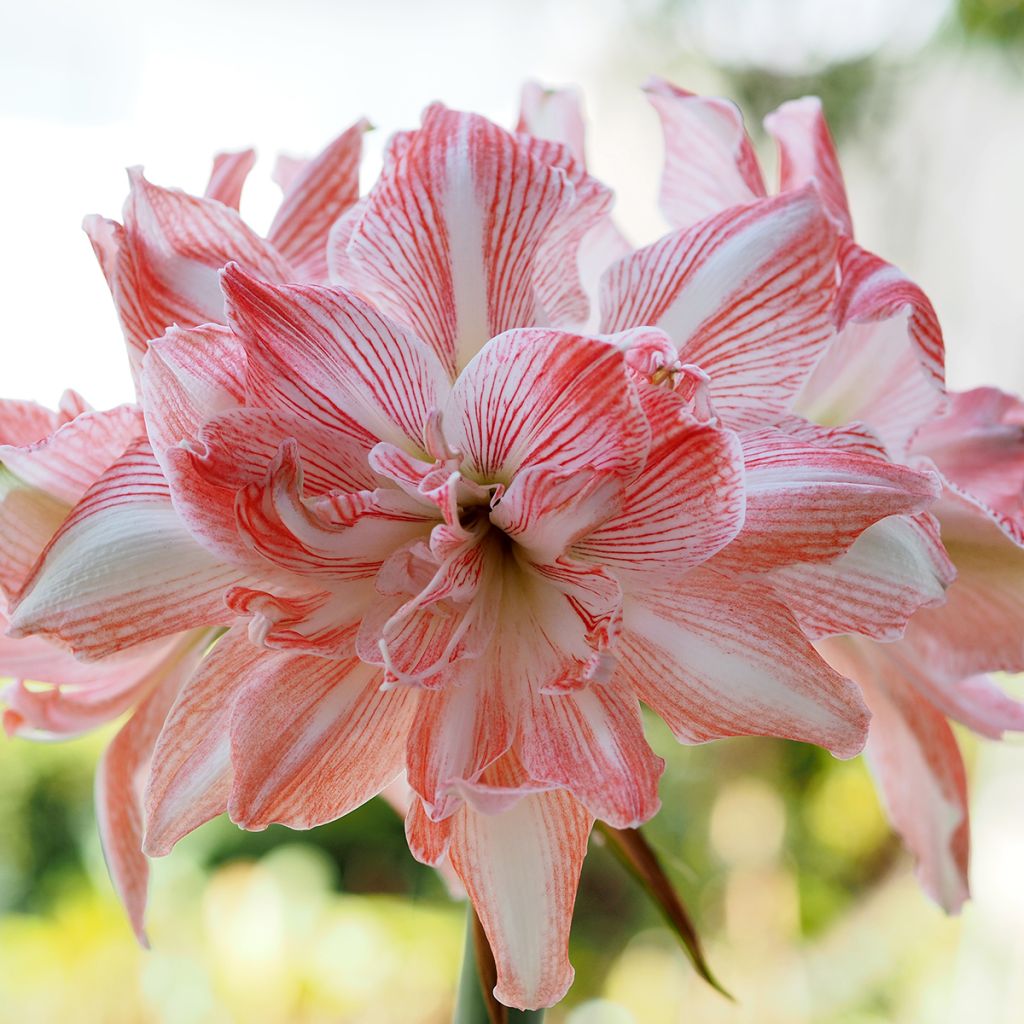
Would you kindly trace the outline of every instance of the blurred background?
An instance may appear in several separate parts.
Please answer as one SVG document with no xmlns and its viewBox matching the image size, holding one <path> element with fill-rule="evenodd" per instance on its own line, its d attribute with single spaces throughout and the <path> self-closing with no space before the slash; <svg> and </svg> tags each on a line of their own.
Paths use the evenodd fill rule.
<svg viewBox="0 0 1024 1024">
<path fill-rule="evenodd" d="M 130 387 L 111 304 L 79 222 L 85 213 L 117 214 L 125 192 L 124 166 L 142 162 L 153 181 L 201 191 L 213 151 L 256 144 L 262 153 L 241 208 L 256 228 L 268 224 L 278 196 L 268 176 L 276 151 L 310 154 L 363 113 L 373 120 L 365 182 L 373 180 L 387 134 L 415 123 L 423 106 L 435 97 L 512 125 L 523 79 L 582 86 L 591 123 L 588 147 L 593 171 L 617 188 L 619 221 L 637 244 L 661 233 L 654 200 L 661 155 L 658 123 L 637 89 L 649 73 L 738 100 L 768 161 L 759 119 L 782 100 L 812 92 L 822 95 L 841 154 L 860 242 L 903 268 L 929 291 L 946 329 L 950 384 L 1024 390 L 1024 200 L 1024 2 L 1014 0 L 527 0 L 499 3 L 297 0 L 185 0 L 158 5 L 139 0 L 0 1 L 0 200 L 4 394 L 52 403 L 69 384 L 99 407 L 128 399 Z M 972 778 L 974 900 L 959 919 L 944 918 L 916 888 L 911 865 L 887 829 L 863 761 L 843 763 L 801 745 L 756 739 L 682 750 L 654 723 L 651 738 L 670 764 L 662 789 L 665 810 L 648 830 L 700 924 L 715 971 L 740 1000 L 731 1005 L 699 982 L 641 894 L 597 844 L 587 860 L 573 934 L 577 982 L 552 1024 L 933 1024 L 1018 1022 L 1024 993 L 1024 749 L 964 741 Z M 399 819 L 379 800 L 314 833 L 240 833 L 224 820 L 206 826 L 155 867 L 148 955 L 136 949 L 106 878 L 91 809 L 91 769 L 108 736 L 102 733 L 67 745 L 0 741 L 0 1018 L 1 1024 L 300 1024 L 446 1022 L 460 956 L 463 914 L 433 873 L 411 862 Z"/>
</svg>

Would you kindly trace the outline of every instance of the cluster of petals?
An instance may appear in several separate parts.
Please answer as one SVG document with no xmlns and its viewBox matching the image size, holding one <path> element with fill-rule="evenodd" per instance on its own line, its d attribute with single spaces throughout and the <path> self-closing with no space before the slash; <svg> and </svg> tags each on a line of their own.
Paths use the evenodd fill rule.
<svg viewBox="0 0 1024 1024">
<path fill-rule="evenodd" d="M 379 181 L 359 196 L 360 121 L 311 161 L 278 163 L 284 201 L 265 238 L 246 226 L 236 210 L 252 153 L 219 156 L 205 198 L 157 187 L 134 170 L 123 224 L 89 217 L 86 227 L 120 315 L 139 401 L 99 414 L 72 394 L 55 414 L 17 401 L 0 405 L 0 585 L 9 632 L 0 642 L 0 672 L 14 676 L 3 723 L 17 735 L 72 735 L 131 711 L 97 774 L 97 806 L 109 867 L 141 939 L 148 862 L 221 812 L 244 828 L 315 827 L 401 785 L 410 849 L 421 861 L 453 869 L 473 902 L 496 956 L 498 999 L 523 1008 L 556 1003 L 573 979 L 566 946 L 578 878 L 594 819 L 631 828 L 656 814 L 662 762 L 644 740 L 642 704 L 686 743 L 753 733 L 817 743 L 846 758 L 869 744 L 895 822 L 919 860 L 924 884 L 950 908 L 965 894 L 967 843 L 964 773 L 946 716 L 991 736 L 1022 725 L 1022 711 L 981 673 L 1021 665 L 1022 405 L 992 390 L 945 396 L 941 333 L 928 299 L 893 267 L 857 247 L 831 142 L 815 101 L 786 104 L 767 123 L 781 146 L 781 190 L 769 197 L 737 110 L 655 81 L 647 88 L 667 137 L 661 208 L 674 230 L 649 246 L 632 250 L 610 218 L 612 193 L 587 172 L 576 97 L 528 87 L 515 131 L 434 104 L 419 128 L 390 138 Z"/>
<path fill-rule="evenodd" d="M 942 335 L 930 301 L 901 271 L 856 244 L 844 183 L 818 100 L 788 102 L 766 119 L 765 126 L 779 143 L 782 191 L 813 181 L 840 236 L 833 337 L 794 401 L 793 410 L 822 425 L 869 432 L 880 452 L 894 462 L 939 473 L 942 495 L 925 515 L 896 517 L 867 529 L 848 553 L 812 578 L 803 566 L 784 572 L 786 601 L 830 664 L 857 683 L 872 714 L 867 751 L 892 821 L 915 857 L 922 885 L 947 910 L 956 911 L 968 895 L 969 820 L 964 766 L 948 718 L 990 739 L 1024 729 L 1024 706 L 1009 697 L 988 673 L 1024 670 L 1024 401 L 989 387 L 953 394 L 944 389 Z M 765 194 L 763 179 L 737 109 L 723 100 L 698 97 L 658 80 L 647 87 L 666 130 L 666 162 L 660 199 L 665 216 L 680 227 L 729 207 L 741 207 Z"/>
</svg>

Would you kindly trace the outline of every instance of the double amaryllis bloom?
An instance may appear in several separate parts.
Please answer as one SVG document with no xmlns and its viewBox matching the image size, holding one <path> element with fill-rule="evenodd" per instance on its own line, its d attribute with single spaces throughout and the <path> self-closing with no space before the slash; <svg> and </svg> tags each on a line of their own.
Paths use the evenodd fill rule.
<svg viewBox="0 0 1024 1024">
<path fill-rule="evenodd" d="M 965 894 L 967 834 L 963 768 L 945 716 L 992 736 L 1022 725 L 1022 711 L 979 672 L 1021 669 L 1023 407 L 995 391 L 944 396 L 941 334 L 927 298 L 894 268 L 856 246 L 831 140 L 813 101 L 786 105 L 768 121 L 782 148 L 782 191 L 769 198 L 736 108 L 655 82 L 647 88 L 667 135 L 661 205 L 674 231 L 634 251 L 610 220 L 611 193 L 585 170 L 580 113 L 572 95 L 527 88 L 516 132 L 435 104 L 417 129 L 391 138 L 378 183 L 359 197 L 360 121 L 312 161 L 278 164 L 285 200 L 265 239 L 246 226 L 236 211 L 251 152 L 218 157 L 206 198 L 156 187 L 135 171 L 122 225 L 92 217 L 85 222 L 122 320 L 139 403 L 99 414 L 70 396 L 57 414 L 12 401 L 0 408 L 4 545 L 0 578 L 11 628 L 0 646 L 0 670 L 19 680 L 7 693 L 9 733 L 73 735 L 129 711 L 98 772 L 97 805 L 110 871 L 141 938 L 148 855 L 164 855 L 191 829 L 225 810 L 242 828 L 311 827 L 340 816 L 404 778 L 409 846 L 422 862 L 452 867 L 470 895 L 496 956 L 498 999 L 521 1008 L 554 1004 L 572 981 L 566 945 L 578 878 L 593 821 L 633 828 L 656 814 L 662 762 L 643 739 L 641 703 L 660 715 L 683 743 L 749 733 L 815 742 L 846 758 L 869 742 L 893 816 L 933 893 L 952 908 Z"/>
</svg>

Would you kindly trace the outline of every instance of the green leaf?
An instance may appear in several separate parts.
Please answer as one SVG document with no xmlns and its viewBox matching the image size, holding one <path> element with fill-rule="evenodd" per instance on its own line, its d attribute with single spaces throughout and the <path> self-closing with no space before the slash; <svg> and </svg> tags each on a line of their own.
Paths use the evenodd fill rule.
<svg viewBox="0 0 1024 1024">
<path fill-rule="evenodd" d="M 735 1001 L 733 997 L 715 978 L 706 959 L 695 925 L 664 869 L 656 853 L 638 829 L 617 829 L 598 821 L 595 828 L 603 836 L 612 852 L 620 862 L 645 890 L 677 937 L 700 976 L 727 999 Z"/>
</svg>

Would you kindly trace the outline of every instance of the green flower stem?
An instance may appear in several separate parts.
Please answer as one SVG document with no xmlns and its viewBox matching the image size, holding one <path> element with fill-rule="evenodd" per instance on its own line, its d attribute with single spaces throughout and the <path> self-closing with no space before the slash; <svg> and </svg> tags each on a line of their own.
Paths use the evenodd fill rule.
<svg viewBox="0 0 1024 1024">
<path fill-rule="evenodd" d="M 495 973 L 492 954 L 471 904 L 468 908 L 464 952 L 453 1024 L 525 1024 L 529 1022 L 541 1024 L 545 1010 L 525 1011 L 506 1007 L 496 1001 L 491 993 L 494 982 Z"/>
</svg>

